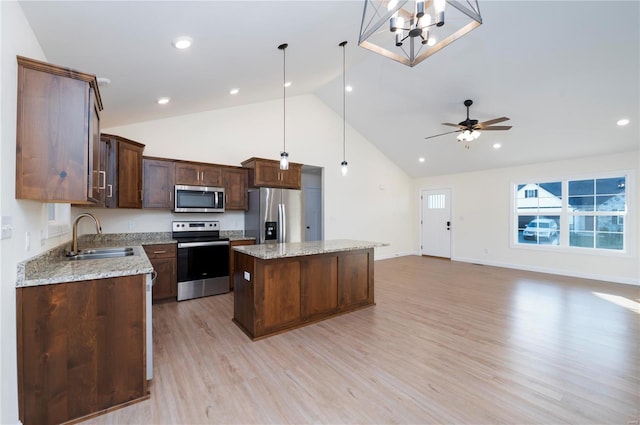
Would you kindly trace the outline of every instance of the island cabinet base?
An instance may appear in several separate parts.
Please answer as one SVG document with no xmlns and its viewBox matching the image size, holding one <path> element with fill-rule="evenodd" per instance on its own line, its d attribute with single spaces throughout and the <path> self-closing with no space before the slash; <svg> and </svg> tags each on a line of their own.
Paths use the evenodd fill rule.
<svg viewBox="0 0 640 425">
<path fill-rule="evenodd" d="M 374 282 L 373 249 L 355 250 L 313 255 L 272 259 L 261 259 L 241 252 L 235 251 L 234 294 L 234 322 L 250 337 L 255 340 L 369 306 L 374 305 Z"/>
</svg>

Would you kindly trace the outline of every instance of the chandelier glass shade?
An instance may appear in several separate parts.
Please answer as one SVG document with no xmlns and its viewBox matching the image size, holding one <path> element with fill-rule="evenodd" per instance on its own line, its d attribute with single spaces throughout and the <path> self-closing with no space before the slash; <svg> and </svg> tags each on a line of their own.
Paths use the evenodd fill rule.
<svg viewBox="0 0 640 425">
<path fill-rule="evenodd" d="M 482 24 L 482 20 L 477 0 L 365 0 L 359 40 L 360 46 L 411 67 L 416 65 Z"/>
</svg>

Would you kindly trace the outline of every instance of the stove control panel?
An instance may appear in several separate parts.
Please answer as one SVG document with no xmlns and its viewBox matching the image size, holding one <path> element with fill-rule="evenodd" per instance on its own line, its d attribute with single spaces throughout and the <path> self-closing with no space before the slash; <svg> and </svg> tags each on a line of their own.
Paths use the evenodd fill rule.
<svg viewBox="0 0 640 425">
<path fill-rule="evenodd" d="M 210 231 L 220 231 L 220 221 L 172 221 L 172 228 L 173 232 L 187 232 Z"/>
</svg>

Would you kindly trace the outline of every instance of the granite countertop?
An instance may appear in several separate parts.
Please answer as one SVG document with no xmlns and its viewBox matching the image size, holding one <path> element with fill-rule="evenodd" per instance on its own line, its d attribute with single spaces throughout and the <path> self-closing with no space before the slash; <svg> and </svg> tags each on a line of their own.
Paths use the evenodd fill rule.
<svg viewBox="0 0 640 425">
<path fill-rule="evenodd" d="M 94 234 L 82 235 L 77 242 L 80 250 L 91 248 L 131 246 L 134 251 L 134 255 L 122 257 L 80 260 L 68 260 L 64 253 L 70 249 L 71 242 L 65 243 L 31 259 L 18 264 L 16 287 L 36 286 L 77 281 L 99 279 L 140 274 L 152 273 L 153 268 L 142 246 L 149 244 L 174 243 L 169 232 L 155 232 L 151 233 L 113 234 Z"/>
<path fill-rule="evenodd" d="M 384 243 L 353 240 L 326 240 L 322 241 L 316 241 L 293 243 L 267 244 L 240 246 L 233 247 L 234 250 L 241 252 L 254 257 L 267 260 L 273 259 L 321 254 L 336 252 L 356 250 L 387 246 L 388 244 Z"/>
<path fill-rule="evenodd" d="M 91 248 L 118 247 L 131 247 L 135 250 L 132 256 L 99 259 L 75 260 L 68 260 L 65 256 L 65 252 L 70 250 L 70 241 L 43 253 L 31 259 L 18 263 L 16 287 L 20 287 L 44 285 L 76 281 L 99 279 L 131 275 L 151 273 L 153 268 L 142 246 L 156 244 L 178 243 L 172 237 L 171 232 L 151 232 L 147 233 L 95 234 L 81 235 L 78 240 L 78 246 L 80 250 Z M 230 241 L 239 240 L 255 240 L 255 238 L 245 237 L 243 231 L 232 231 L 220 231 L 220 237 L 228 237 Z"/>
</svg>

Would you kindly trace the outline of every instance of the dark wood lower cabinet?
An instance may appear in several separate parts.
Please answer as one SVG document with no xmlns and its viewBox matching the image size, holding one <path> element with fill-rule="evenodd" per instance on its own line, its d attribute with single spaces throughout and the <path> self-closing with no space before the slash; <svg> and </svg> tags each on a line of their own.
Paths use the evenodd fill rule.
<svg viewBox="0 0 640 425">
<path fill-rule="evenodd" d="M 145 275 L 137 275 L 114 278 L 17 288 L 17 313 L 19 417 L 23 424 L 56 424 L 96 414 L 101 411 L 148 398 L 146 374 L 145 316 Z"/>
<path fill-rule="evenodd" d="M 234 281 L 234 322 L 253 339 L 257 339 L 281 332 L 374 304 L 373 248 L 316 255 L 265 260 L 236 251 L 234 255 L 235 260 Z"/>
<path fill-rule="evenodd" d="M 152 299 L 154 303 L 159 301 L 170 300 L 176 301 L 177 295 L 177 245 L 174 243 L 170 244 L 158 244 L 146 245 L 143 247 L 156 273 L 156 279 L 152 289 Z"/>
</svg>

